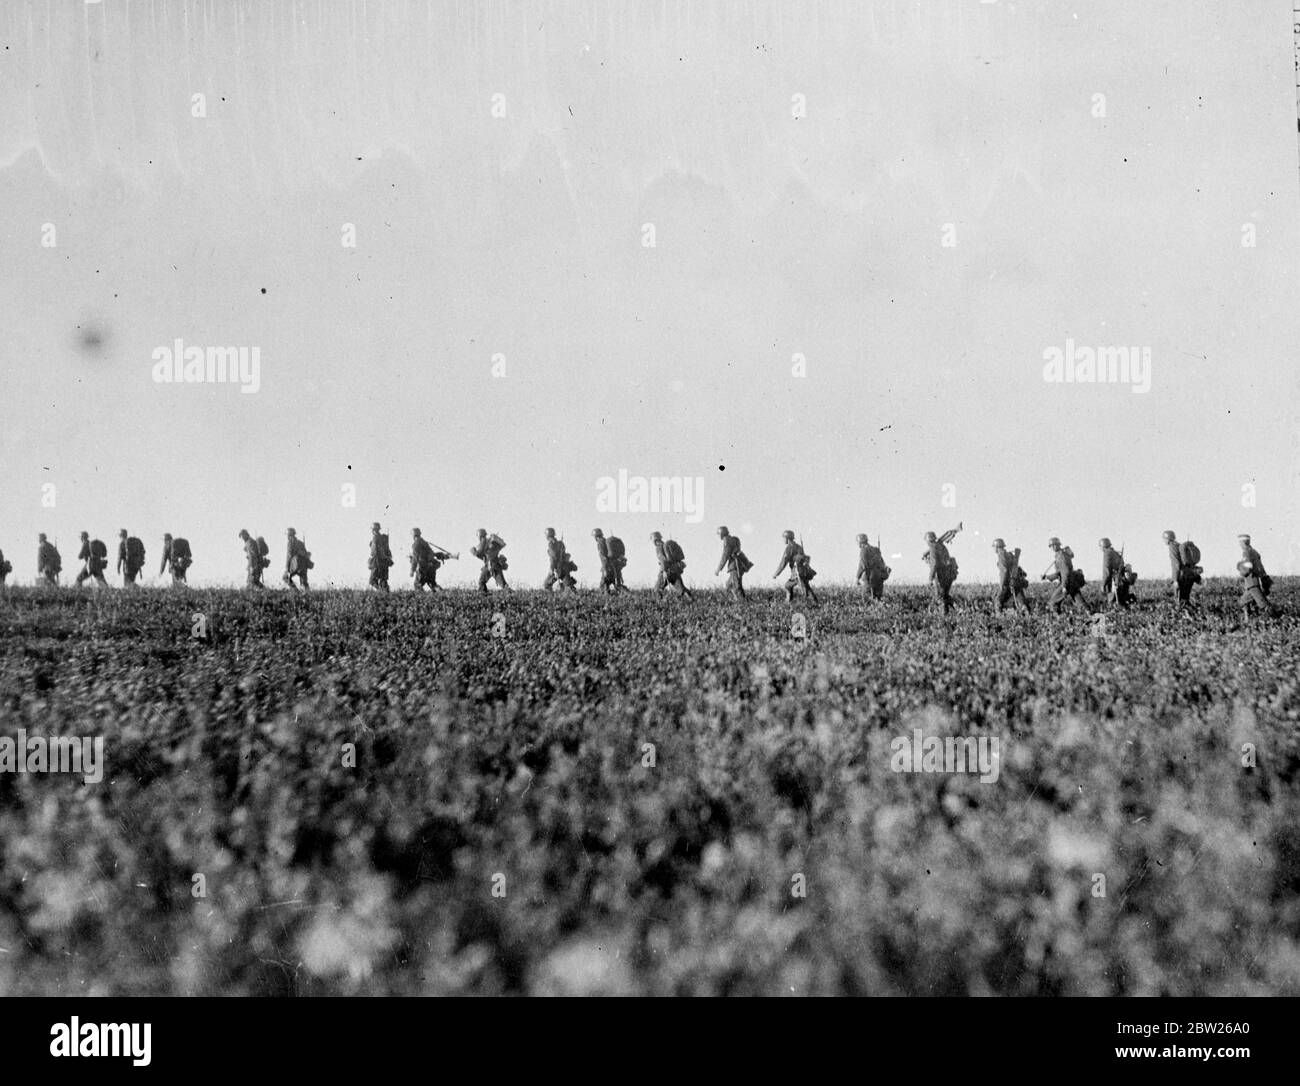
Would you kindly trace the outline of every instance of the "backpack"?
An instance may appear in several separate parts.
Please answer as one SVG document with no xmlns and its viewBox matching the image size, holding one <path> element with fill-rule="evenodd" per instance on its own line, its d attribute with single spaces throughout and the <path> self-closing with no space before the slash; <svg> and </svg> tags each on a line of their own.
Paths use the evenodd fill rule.
<svg viewBox="0 0 1300 1086">
<path fill-rule="evenodd" d="M 61 557 L 56 547 L 52 544 L 47 542 L 41 548 L 39 557 L 41 566 L 56 575 L 61 572 Z"/>
<path fill-rule="evenodd" d="M 1080 591 L 1087 581 L 1082 570 L 1077 568 L 1072 570 L 1067 579 L 1066 587 L 1068 591 Z"/>
<path fill-rule="evenodd" d="M 188 541 L 183 538 L 177 538 L 172 540 L 172 562 L 184 569 L 188 568 L 192 563 L 192 557 Z"/>
<path fill-rule="evenodd" d="M 381 564 L 385 567 L 390 567 L 394 564 L 389 543 L 389 537 L 386 533 L 379 536 L 378 558 Z"/>
<path fill-rule="evenodd" d="M 498 535 L 492 532 L 487 538 L 486 542 L 488 550 L 500 551 L 506 546 L 506 542 Z"/>
<path fill-rule="evenodd" d="M 12 572 L 12 564 L 4 559 L 2 550 L 0 553 L 0 579 Z"/>
<path fill-rule="evenodd" d="M 665 556 L 670 563 L 685 565 L 683 548 L 674 540 L 670 539 L 665 544 Z"/>
<path fill-rule="evenodd" d="M 620 568 L 626 565 L 625 551 L 625 547 L 622 540 L 618 537 L 614 536 L 610 536 L 607 541 L 609 554 L 611 558 Z"/>
<path fill-rule="evenodd" d="M 102 540 L 95 539 L 90 542 L 90 552 L 92 559 L 101 560 L 107 560 L 108 553 L 106 545 Z"/>
<path fill-rule="evenodd" d="M 429 542 L 421 537 L 415 540 L 412 546 L 412 559 L 415 569 L 436 571 L 442 565 Z"/>
<path fill-rule="evenodd" d="M 740 573 L 744 574 L 749 572 L 753 567 L 753 562 L 746 556 L 742 550 L 737 552 L 736 556 L 737 567 Z"/>
<path fill-rule="evenodd" d="M 1029 582 L 1028 575 L 1018 563 L 1012 575 L 1012 583 L 1013 587 L 1022 591 L 1026 590 L 1029 586 Z"/>
<path fill-rule="evenodd" d="M 802 579 L 806 582 L 810 582 L 817 574 L 815 570 L 811 565 L 810 559 L 806 554 L 802 554 L 798 560 L 799 573 Z"/>
<path fill-rule="evenodd" d="M 258 536 L 256 542 L 258 552 L 262 559 L 263 568 L 270 567 L 269 546 L 263 536 Z"/>
<path fill-rule="evenodd" d="M 1182 543 L 1180 549 L 1180 559 L 1183 564 L 1189 566 L 1196 566 L 1200 564 L 1201 560 L 1201 552 L 1194 542 L 1187 540 Z"/>
<path fill-rule="evenodd" d="M 145 562 L 145 548 L 141 540 L 137 537 L 131 536 L 126 539 L 126 551 L 128 564 L 136 568 L 142 568 Z"/>
<path fill-rule="evenodd" d="M 561 571 L 563 575 L 570 575 L 578 569 L 577 564 L 572 559 L 571 555 L 566 550 L 561 561 Z"/>
</svg>

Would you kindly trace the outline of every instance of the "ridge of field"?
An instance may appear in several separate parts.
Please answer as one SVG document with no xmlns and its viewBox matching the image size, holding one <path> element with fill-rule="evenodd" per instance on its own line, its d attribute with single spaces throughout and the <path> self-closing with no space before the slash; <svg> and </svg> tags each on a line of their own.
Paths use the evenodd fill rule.
<svg viewBox="0 0 1300 1086">
<path fill-rule="evenodd" d="M 622 598 L 344 593 L 9 590 L 0 600 L 0 736 L 103 736 L 107 768 L 99 784 L 64 774 L 0 773 L 0 993 L 450 994 L 455 993 L 1300 994 L 1300 632 L 1293 579 L 1277 579 L 1280 620 L 1243 622 L 1235 583 L 1207 581 L 1200 615 L 1178 615 L 1164 598 L 1109 617 L 993 614 L 987 594 L 970 596 L 945 621 L 923 588 L 896 591 L 874 607 L 857 592 L 829 592 L 819 607 L 764 595 L 743 606 L 711 592 L 691 604 L 636 592 Z M 998 777 L 892 771 L 890 741 L 922 732 L 1000 740 Z M 807 637 L 795 637 L 792 612 L 805 616 Z"/>
</svg>

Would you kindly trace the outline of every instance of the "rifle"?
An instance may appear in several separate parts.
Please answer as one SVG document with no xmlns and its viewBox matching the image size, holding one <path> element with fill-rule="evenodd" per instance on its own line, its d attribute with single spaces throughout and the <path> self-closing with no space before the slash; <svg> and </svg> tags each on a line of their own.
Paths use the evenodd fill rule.
<svg viewBox="0 0 1300 1086">
<path fill-rule="evenodd" d="M 945 545 L 952 541 L 955 537 L 962 529 L 964 523 L 960 522 L 955 529 L 947 530 L 938 540 Z"/>
<path fill-rule="evenodd" d="M 459 553 L 452 553 L 438 544 L 434 543 L 430 545 L 435 549 L 435 555 L 439 560 L 448 559 L 459 559 Z"/>
</svg>

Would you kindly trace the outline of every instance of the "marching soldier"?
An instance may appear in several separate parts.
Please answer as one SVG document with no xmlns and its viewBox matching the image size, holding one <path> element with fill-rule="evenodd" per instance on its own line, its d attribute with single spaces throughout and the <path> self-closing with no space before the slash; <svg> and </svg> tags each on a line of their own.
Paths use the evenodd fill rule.
<svg viewBox="0 0 1300 1086">
<path fill-rule="evenodd" d="M 1001 613 L 1010 603 L 1018 613 L 1028 614 L 1031 610 L 1025 591 L 1029 580 L 1020 565 L 1021 549 L 1017 547 L 1012 551 L 1008 551 L 1003 539 L 997 538 L 993 541 L 999 577 L 999 592 L 996 602 L 996 610 Z"/>
<path fill-rule="evenodd" d="M 1171 567 L 1171 581 L 1176 590 L 1177 609 L 1190 609 L 1194 607 L 1191 597 L 1193 587 L 1201 581 L 1199 562 L 1200 557 L 1199 548 L 1189 541 L 1179 543 L 1173 531 L 1167 530 L 1162 533 L 1162 537 L 1167 546 Z"/>
<path fill-rule="evenodd" d="M 12 564 L 4 558 L 3 551 L 0 551 L 0 590 L 4 589 L 7 576 L 12 572 Z"/>
<path fill-rule="evenodd" d="M 286 535 L 286 564 L 282 580 L 290 588 L 300 587 L 304 591 L 309 590 L 308 571 L 314 565 L 303 541 L 296 536 L 295 528 L 288 528 Z M 294 577 L 298 578 L 299 586 L 294 586 Z"/>
<path fill-rule="evenodd" d="M 186 571 L 193 562 L 188 541 L 182 538 L 174 539 L 170 533 L 165 533 L 163 539 L 162 563 L 159 572 L 159 576 L 170 567 L 173 588 L 186 583 Z"/>
<path fill-rule="evenodd" d="M 773 579 L 777 579 L 788 566 L 790 575 L 785 586 L 787 602 L 793 602 L 796 587 L 802 588 L 805 599 L 811 598 L 817 602 L 817 596 L 810 583 L 815 573 L 801 544 L 795 541 L 795 533 L 791 530 L 783 531 L 785 546 L 781 560 Z"/>
<path fill-rule="evenodd" d="M 80 532 L 81 544 L 78 559 L 83 562 L 83 567 L 75 580 L 78 587 L 85 581 L 92 578 L 101 586 L 108 587 L 104 574 L 107 563 L 107 549 L 101 540 L 90 540 L 87 532 Z"/>
<path fill-rule="evenodd" d="M 1054 613 L 1059 613 L 1062 605 L 1068 601 L 1077 609 L 1087 613 L 1088 609 L 1080 593 L 1081 579 L 1072 564 L 1073 554 L 1070 548 L 1062 546 L 1058 537 L 1052 537 L 1048 543 L 1054 555 L 1052 572 L 1043 574 L 1041 579 L 1056 582 L 1047 601 L 1047 608 Z"/>
<path fill-rule="evenodd" d="M 127 529 L 120 529 L 119 534 L 119 546 L 116 569 L 117 573 L 123 575 L 124 586 L 133 585 L 143 569 L 145 562 L 145 550 L 142 543 L 138 538 L 129 536 Z"/>
<path fill-rule="evenodd" d="M 1132 578 L 1131 570 L 1127 568 L 1120 553 L 1114 550 L 1109 538 L 1103 537 L 1099 542 L 1099 547 L 1102 553 L 1102 590 L 1108 603 L 1113 606 L 1128 608 L 1132 602 L 1131 591 Z"/>
<path fill-rule="evenodd" d="M 48 541 L 45 533 L 40 533 L 38 539 L 38 577 L 47 586 L 56 587 L 61 569 L 61 559 L 56 546 Z"/>
<path fill-rule="evenodd" d="M 247 580 L 246 587 L 250 589 L 263 587 L 263 570 L 269 561 L 263 554 L 258 541 L 252 538 L 246 529 L 241 529 L 238 536 L 243 542 L 246 561 Z"/>
<path fill-rule="evenodd" d="M 873 599 L 880 600 L 883 596 L 883 586 L 891 571 L 884 561 L 883 556 L 879 548 L 870 544 L 868 534 L 860 533 L 857 537 L 860 553 L 860 559 L 855 583 L 863 585 L 868 588 Z"/>
<path fill-rule="evenodd" d="M 599 592 L 612 594 L 617 592 L 617 575 L 607 542 L 601 529 L 597 528 L 591 531 L 596 545 L 601 576 Z"/>
<path fill-rule="evenodd" d="M 386 592 L 390 591 L 389 584 L 389 570 L 394 564 L 387 534 L 382 532 L 380 522 L 373 522 L 368 561 L 370 587 Z"/>
<path fill-rule="evenodd" d="M 439 589 L 436 580 L 436 572 L 446 560 L 459 559 L 459 554 L 449 552 L 441 548 L 436 548 L 423 538 L 419 528 L 412 528 L 412 550 L 410 558 L 411 572 L 414 578 L 413 585 L 415 591 L 420 592 L 427 586 L 432 593 Z"/>
<path fill-rule="evenodd" d="M 1272 579 L 1266 571 L 1259 553 L 1252 547 L 1250 534 L 1243 534 L 1238 535 L 1238 541 L 1241 547 L 1243 558 L 1251 563 L 1254 572 L 1260 580 L 1259 590 L 1266 599 L 1271 595 Z"/>
<path fill-rule="evenodd" d="M 935 598 L 941 604 L 945 616 L 953 608 L 951 589 L 957 574 L 957 565 L 948 551 L 946 544 L 952 540 L 960 529 L 960 524 L 958 529 L 946 531 L 942 537 L 937 537 L 933 531 L 927 531 L 924 537 L 927 547 L 923 560 L 930 566 L 929 581 L 934 586 Z"/>
<path fill-rule="evenodd" d="M 557 538 L 554 529 L 548 527 L 545 532 L 548 560 L 548 573 L 543 584 L 544 591 L 552 591 L 557 583 L 561 590 L 567 589 L 577 592 L 577 586 L 572 575 L 577 568 L 562 540 Z"/>
<path fill-rule="evenodd" d="M 683 550 L 676 541 L 671 539 L 664 541 L 661 531 L 654 531 L 651 536 L 659 567 L 659 572 L 655 586 L 657 595 L 662 597 L 668 587 L 675 586 L 680 594 L 693 601 L 693 595 L 683 582 L 682 575 L 686 564 Z"/>
<path fill-rule="evenodd" d="M 1272 582 L 1257 551 L 1253 548 L 1249 534 L 1238 535 L 1243 557 L 1237 564 L 1237 571 L 1242 580 L 1242 595 L 1241 599 L 1244 618 L 1248 620 L 1253 609 L 1270 617 L 1277 617 L 1279 612 L 1269 598 Z"/>
<path fill-rule="evenodd" d="M 747 599 L 743 585 L 743 576 L 752 566 L 752 562 L 745 556 L 738 538 L 730 535 L 727 526 L 719 526 L 718 535 L 722 542 L 722 555 L 714 576 L 720 574 L 725 567 L 728 572 L 727 590 L 741 600 Z"/>
<path fill-rule="evenodd" d="M 481 527 L 478 531 L 478 544 L 471 548 L 471 554 L 481 559 L 482 563 L 479 579 L 479 591 L 483 594 L 488 594 L 488 582 L 494 580 L 502 591 L 510 591 L 502 572 L 508 567 L 507 559 L 500 553 L 506 544 L 502 538 L 494 533 L 490 535 Z"/>
</svg>

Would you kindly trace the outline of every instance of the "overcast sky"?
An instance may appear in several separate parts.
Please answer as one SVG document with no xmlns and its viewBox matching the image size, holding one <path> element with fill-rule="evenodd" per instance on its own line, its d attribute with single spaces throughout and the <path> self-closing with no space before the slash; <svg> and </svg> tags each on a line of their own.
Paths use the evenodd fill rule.
<svg viewBox="0 0 1300 1086">
<path fill-rule="evenodd" d="M 544 527 L 565 531 L 586 582 L 595 574 L 592 526 L 627 540 L 632 583 L 654 576 L 648 533 L 658 527 L 683 542 L 693 583 L 713 584 L 719 523 L 739 533 L 762 581 L 776 568 L 783 527 L 797 530 L 826 580 L 853 577 L 858 531 L 881 537 L 899 579 L 923 578 L 921 533 L 966 524 L 953 547 L 965 581 L 992 577 L 992 537 L 1023 547 L 1030 572 L 1048 565 L 1050 534 L 1070 542 L 1093 577 L 1099 535 L 1123 544 L 1140 575 L 1168 576 L 1160 530 L 1193 536 L 1211 573 L 1231 572 L 1237 531 L 1250 531 L 1271 570 L 1300 572 L 1300 380 L 1296 363 L 1300 202 L 1290 10 L 1286 3 L 786 3 L 151 3 L 11 2 L 0 8 L 0 543 L 22 583 L 34 579 L 36 533 L 57 534 L 69 570 L 82 527 L 112 544 L 121 526 L 145 539 L 153 577 L 164 530 L 192 540 L 196 584 L 242 580 L 241 526 L 271 541 L 278 575 L 287 525 L 308 537 L 319 583 L 363 584 L 370 521 L 380 519 L 393 537 L 403 585 L 409 528 L 465 553 L 480 525 L 505 536 L 514 580 L 535 585 L 545 573 Z M 261 387 L 154 382 L 155 350 L 183 344 L 259 348 Z M 618 473 L 703 479 L 701 515 L 597 512 L 598 481 Z M 1149 350 L 1150 385 L 1046 382 L 1045 355 L 1077 347 Z M 468 554 L 441 579 L 468 583 L 477 573 Z"/>
</svg>

